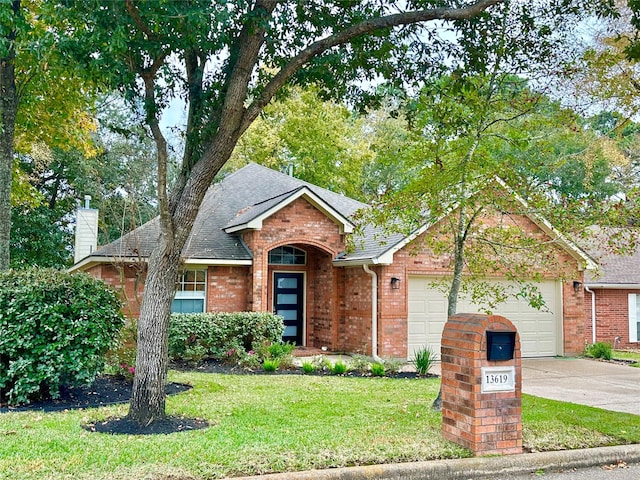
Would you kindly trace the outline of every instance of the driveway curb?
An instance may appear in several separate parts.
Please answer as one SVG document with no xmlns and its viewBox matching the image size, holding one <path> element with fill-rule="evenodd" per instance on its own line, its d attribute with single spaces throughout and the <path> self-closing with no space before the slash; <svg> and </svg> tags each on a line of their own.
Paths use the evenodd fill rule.
<svg viewBox="0 0 640 480">
<path fill-rule="evenodd" d="M 541 470 L 581 468 L 603 465 L 615 464 L 621 461 L 627 463 L 640 463 L 640 444 L 572 450 L 521 454 L 517 455 L 429 461 L 365 466 L 273 474 L 245 477 L 237 477 L 233 480 L 359 480 L 363 479 L 394 480 L 398 479 L 407 480 L 466 480 L 490 477 L 497 475 L 531 473 Z"/>
</svg>

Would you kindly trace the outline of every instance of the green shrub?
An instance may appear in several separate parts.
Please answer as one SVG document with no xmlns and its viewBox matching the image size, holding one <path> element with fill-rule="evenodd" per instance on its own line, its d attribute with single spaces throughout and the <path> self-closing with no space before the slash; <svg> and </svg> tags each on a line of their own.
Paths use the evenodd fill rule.
<svg viewBox="0 0 640 480">
<path fill-rule="evenodd" d="M 339 375 L 344 374 L 347 372 L 347 365 L 343 362 L 341 360 L 337 360 L 333 366 L 331 368 L 331 373 L 335 375 Z"/>
<path fill-rule="evenodd" d="M 400 368 L 403 364 L 404 363 L 400 360 L 396 358 L 387 358 L 389 359 L 384 359 L 382 363 L 386 370 L 387 374 L 396 374 L 399 372 Z"/>
<path fill-rule="evenodd" d="M 295 349 L 295 344 L 291 343 L 286 342 L 286 343 L 280 341 L 278 342 L 274 342 L 270 344 L 266 347 L 266 357 L 271 358 L 280 359 L 285 357 L 291 355 Z"/>
<path fill-rule="evenodd" d="M 294 365 L 294 358 L 292 354 L 295 349 L 295 344 L 286 342 L 278 341 L 269 341 L 263 342 L 263 344 L 256 347 L 256 354 L 260 361 L 264 361 L 266 359 L 274 359 L 278 360 L 280 368 L 292 368 Z"/>
<path fill-rule="evenodd" d="M 585 355 L 589 357 L 596 358 L 601 358 L 605 360 L 611 360 L 613 352 L 612 346 L 604 342 L 598 342 L 591 345 L 588 345 L 585 350 Z"/>
<path fill-rule="evenodd" d="M 264 371 L 269 372 L 274 372 L 278 369 L 279 365 L 279 360 L 275 359 L 265 359 L 263 363 L 263 367 Z"/>
<path fill-rule="evenodd" d="M 365 374 L 369 372 L 370 360 L 367 356 L 359 354 L 353 354 L 350 360 L 350 364 L 351 368 L 361 374 Z"/>
<path fill-rule="evenodd" d="M 414 356 L 414 360 L 411 362 L 415 365 L 417 373 L 420 375 L 427 375 L 429 371 L 436 361 L 436 354 L 428 347 L 424 347 L 415 352 Z"/>
<path fill-rule="evenodd" d="M 308 374 L 314 373 L 316 369 L 316 367 L 313 363 L 308 361 L 304 361 L 302 364 L 302 369 L 303 373 Z"/>
<path fill-rule="evenodd" d="M 12 404 L 27 403 L 45 396 L 58 397 L 61 386 L 75 386 L 90 383 L 105 366 L 105 353 L 116 341 L 118 334 L 124 323 L 118 294 L 110 287 L 86 274 L 71 274 L 49 269 L 29 269 L 20 271 L 8 271 L 0 273 L 0 400 Z"/>
<path fill-rule="evenodd" d="M 329 358 L 323 355 L 319 355 L 314 357 L 313 361 L 313 365 L 318 369 L 322 371 L 331 371 L 333 367 L 333 366 Z"/>
<path fill-rule="evenodd" d="M 236 362 L 241 361 L 247 353 L 266 343 L 280 342 L 284 328 L 282 318 L 267 312 L 238 312 L 231 313 L 172 314 L 169 331 L 169 357 L 175 360 L 198 361 L 208 357 Z"/>
<path fill-rule="evenodd" d="M 117 343 L 112 349 L 107 352 L 106 357 L 106 366 L 105 373 L 119 376 L 132 381 L 135 372 L 137 337 L 137 319 L 131 319 L 120 331 Z"/>
<path fill-rule="evenodd" d="M 371 372 L 373 376 L 381 376 L 379 377 L 385 376 L 385 367 L 382 363 L 378 362 L 375 362 L 371 364 Z"/>
</svg>

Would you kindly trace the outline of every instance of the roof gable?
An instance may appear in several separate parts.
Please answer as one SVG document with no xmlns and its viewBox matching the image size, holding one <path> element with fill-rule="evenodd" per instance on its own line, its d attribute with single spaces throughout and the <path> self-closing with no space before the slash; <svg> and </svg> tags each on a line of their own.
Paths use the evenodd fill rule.
<svg viewBox="0 0 640 480">
<path fill-rule="evenodd" d="M 406 246 L 438 222 L 457 209 L 453 208 L 442 217 L 431 219 L 408 235 L 397 234 L 383 235 L 379 227 L 371 226 L 364 227 L 363 240 L 353 253 L 339 255 L 334 264 L 355 264 L 366 263 L 388 265 L 392 264 L 394 254 Z M 524 214 L 542 231 L 555 241 L 573 258 L 578 262 L 580 269 L 592 270 L 596 268 L 596 264 L 589 255 L 576 244 L 567 238 L 556 229 L 545 219 L 541 216 L 533 213 Z M 514 191 L 498 176 L 493 179 L 499 187 L 504 189 L 512 198 L 522 206 L 528 209 L 527 202 Z M 382 240 L 377 240 L 378 248 L 373 244 L 377 238 Z"/>
<path fill-rule="evenodd" d="M 324 213 L 346 233 L 353 231 L 353 225 L 349 219 L 357 210 L 367 206 L 360 202 L 262 166 L 252 163 L 226 177 L 209 188 L 201 205 L 189 239 L 185 247 L 183 256 L 185 263 L 231 264 L 252 264 L 252 255 L 240 236 L 240 232 L 247 228 L 259 228 L 261 223 L 272 214 L 299 198 L 303 198 Z M 74 267 L 99 262 L 110 262 L 127 259 L 138 259 L 148 257 L 157 243 L 160 234 L 158 217 L 115 240 L 95 250 L 90 257 Z"/>
<path fill-rule="evenodd" d="M 275 198 L 267 200 L 251 206 L 245 209 L 224 228 L 224 232 L 232 233 L 250 229 L 259 231 L 262 227 L 263 221 L 272 215 L 293 202 L 299 198 L 303 198 L 323 213 L 340 227 L 340 233 L 353 233 L 354 227 L 351 221 L 308 187 L 304 185 L 290 192 L 287 192 Z"/>
</svg>

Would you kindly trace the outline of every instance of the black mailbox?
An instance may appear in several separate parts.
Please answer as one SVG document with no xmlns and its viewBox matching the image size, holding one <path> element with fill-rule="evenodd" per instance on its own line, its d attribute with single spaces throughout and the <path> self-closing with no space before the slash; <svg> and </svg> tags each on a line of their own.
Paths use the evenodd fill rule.
<svg viewBox="0 0 640 480">
<path fill-rule="evenodd" d="M 494 361 L 499 361 L 512 360 L 514 355 L 516 332 L 494 331 L 486 331 L 487 343 L 487 360 Z"/>
</svg>

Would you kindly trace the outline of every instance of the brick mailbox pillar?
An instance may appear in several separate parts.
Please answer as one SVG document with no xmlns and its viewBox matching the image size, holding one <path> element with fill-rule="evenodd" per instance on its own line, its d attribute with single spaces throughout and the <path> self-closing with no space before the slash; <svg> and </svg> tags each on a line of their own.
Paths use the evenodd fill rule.
<svg viewBox="0 0 640 480">
<path fill-rule="evenodd" d="M 458 314 L 450 317 L 444 327 L 441 346 L 442 414 L 442 430 L 445 438 L 472 450 L 477 455 L 522 453 L 521 368 L 521 357 L 519 336 L 512 322 L 502 316 L 473 314 Z"/>
</svg>

